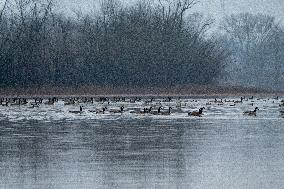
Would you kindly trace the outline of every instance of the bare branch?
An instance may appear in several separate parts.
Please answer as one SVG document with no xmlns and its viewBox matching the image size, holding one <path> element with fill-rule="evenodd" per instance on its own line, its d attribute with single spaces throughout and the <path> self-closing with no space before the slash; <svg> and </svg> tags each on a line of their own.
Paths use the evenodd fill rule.
<svg viewBox="0 0 284 189">
<path fill-rule="evenodd" d="M 0 12 L 0 23 L 1 25 L 3 15 L 5 10 L 8 3 L 8 0 L 5 0 L 3 7 Z"/>
</svg>

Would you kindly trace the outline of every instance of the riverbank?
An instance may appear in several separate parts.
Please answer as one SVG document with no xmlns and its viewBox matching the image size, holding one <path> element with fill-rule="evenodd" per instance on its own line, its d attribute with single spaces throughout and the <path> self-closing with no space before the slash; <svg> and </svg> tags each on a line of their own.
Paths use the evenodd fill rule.
<svg viewBox="0 0 284 189">
<path fill-rule="evenodd" d="M 108 97 L 117 96 L 180 96 L 239 96 L 248 95 L 261 96 L 283 96 L 284 94 L 283 92 L 279 92 L 260 89 L 253 88 L 237 87 L 211 86 L 207 85 L 199 86 L 201 85 L 192 85 L 188 86 L 166 87 L 163 88 L 159 87 L 130 88 L 114 87 L 100 87 L 88 86 L 72 88 L 68 87 L 48 87 L 26 88 L 10 88 L 0 89 L 0 97 L 39 97 L 37 96 L 45 97 L 56 96 L 60 97 L 71 96 L 110 96 Z"/>
</svg>

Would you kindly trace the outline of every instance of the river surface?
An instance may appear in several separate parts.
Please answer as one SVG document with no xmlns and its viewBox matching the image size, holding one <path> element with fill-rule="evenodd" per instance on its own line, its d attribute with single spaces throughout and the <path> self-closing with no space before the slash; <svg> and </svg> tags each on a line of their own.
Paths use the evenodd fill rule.
<svg viewBox="0 0 284 189">
<path fill-rule="evenodd" d="M 280 189 L 284 187 L 284 119 L 279 114 L 279 102 L 267 99 L 254 102 L 260 109 L 256 117 L 249 117 L 242 114 L 244 110 L 253 109 L 249 102 L 232 107 L 227 102 L 223 105 L 205 104 L 209 99 L 197 99 L 193 101 L 187 100 L 188 104 L 181 105 L 184 112 L 202 106 L 206 106 L 204 117 L 190 117 L 185 113 L 174 113 L 168 116 L 152 115 L 134 115 L 127 112 L 119 115 L 107 113 L 103 115 L 90 114 L 87 110 L 99 105 L 84 105 L 84 112 L 79 115 L 72 115 L 67 111 L 77 109 L 78 105 L 68 107 L 59 103 L 53 106 L 42 105 L 38 108 L 32 108 L 28 106 L 16 107 L 0 107 L 0 189 L 49 189 L 136 188 L 225 189 Z M 143 104 L 132 104 L 124 102 L 125 106 L 130 109 L 135 106 L 139 107 Z M 107 104 L 113 108 L 121 106 L 116 104 Z M 164 106 L 175 105 L 162 102 Z"/>
</svg>

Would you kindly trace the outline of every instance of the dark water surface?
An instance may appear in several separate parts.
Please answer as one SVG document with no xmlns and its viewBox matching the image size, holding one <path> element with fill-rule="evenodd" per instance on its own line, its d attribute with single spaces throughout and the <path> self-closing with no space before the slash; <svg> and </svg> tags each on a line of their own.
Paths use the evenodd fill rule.
<svg viewBox="0 0 284 189">
<path fill-rule="evenodd" d="M 54 188 L 58 189 L 97 188 L 158 188 L 229 189 L 241 188 L 256 189 L 279 189 L 284 187 L 284 128 L 283 119 L 245 119 L 241 120 L 195 119 L 159 120 L 145 117 L 141 119 L 130 119 L 74 121 L 55 121 L 51 122 L 29 121 L 18 123 L 2 120 L 0 124 L 0 188 L 16 189 L 21 188 L 27 189 Z"/>
</svg>

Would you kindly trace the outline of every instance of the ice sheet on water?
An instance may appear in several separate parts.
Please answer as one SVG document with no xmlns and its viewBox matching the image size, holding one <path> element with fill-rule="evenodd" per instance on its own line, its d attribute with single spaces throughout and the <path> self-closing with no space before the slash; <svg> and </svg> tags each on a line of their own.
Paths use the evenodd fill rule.
<svg viewBox="0 0 284 189">
<path fill-rule="evenodd" d="M 239 103 L 234 106 L 234 102 L 215 103 L 213 99 L 198 98 L 190 99 L 174 99 L 170 102 L 158 98 L 150 102 L 141 101 L 136 103 L 126 102 L 109 102 L 111 103 L 94 102 L 94 104 L 88 103 L 84 103 L 73 105 L 64 105 L 64 101 L 60 101 L 52 105 L 48 105 L 42 104 L 38 107 L 31 107 L 30 105 L 14 106 L 0 106 L 0 120 L 6 120 L 16 122 L 33 120 L 49 122 L 67 120 L 65 121 L 84 120 L 114 120 L 137 119 L 149 119 L 165 121 L 170 121 L 180 119 L 257 119 L 283 119 L 281 116 L 279 111 L 282 109 L 279 105 L 281 100 L 277 100 L 269 98 L 257 99 L 250 100 Z M 155 112 L 159 106 L 163 107 L 162 111 L 167 112 L 169 107 L 173 107 L 173 113 L 170 115 L 137 114 L 130 112 L 142 110 L 144 107 L 148 107 L 153 106 Z M 197 110 L 201 107 L 205 107 L 204 115 L 201 117 L 196 117 L 188 116 L 188 112 Z M 256 117 L 244 116 L 242 112 L 249 110 L 253 110 L 255 106 L 259 108 L 259 110 Z M 93 112 L 89 112 L 89 110 L 95 110 L 103 107 L 107 107 L 105 114 L 97 114 Z M 108 110 L 114 109 L 118 110 L 122 106 L 126 107 L 124 113 L 112 113 Z M 79 110 L 80 106 L 84 107 L 82 113 L 75 114 L 68 111 Z M 228 98 L 225 100 L 229 101 L 238 100 L 237 98 Z"/>
</svg>

